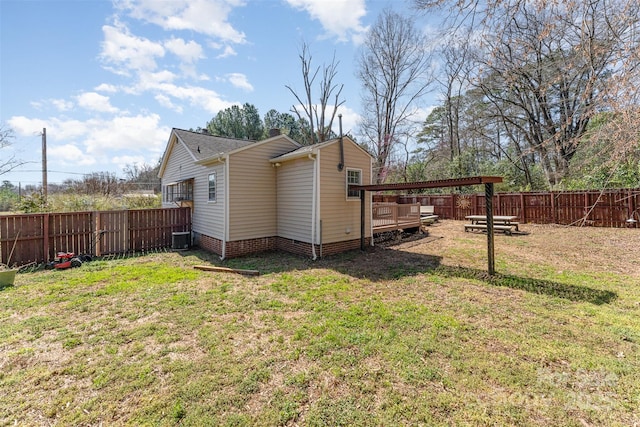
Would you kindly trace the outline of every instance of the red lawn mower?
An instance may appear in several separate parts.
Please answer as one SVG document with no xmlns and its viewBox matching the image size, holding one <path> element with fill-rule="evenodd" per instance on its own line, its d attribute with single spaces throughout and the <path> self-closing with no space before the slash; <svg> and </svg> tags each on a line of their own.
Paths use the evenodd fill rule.
<svg viewBox="0 0 640 427">
<path fill-rule="evenodd" d="M 77 255 L 72 252 L 57 252 L 56 256 L 53 261 L 46 264 L 45 267 L 47 269 L 63 269 L 79 267 L 85 262 L 93 261 L 93 256 L 89 254 L 81 254 Z M 100 240 L 101 236 L 107 231 L 101 230 L 96 234 L 98 235 L 93 237 L 90 247 L 94 247 L 94 239 Z"/>
<path fill-rule="evenodd" d="M 46 265 L 46 269 L 65 269 L 70 268 L 79 267 L 83 264 L 81 263 L 92 260 L 90 255 L 82 255 L 76 256 L 76 254 L 72 252 L 58 252 L 55 259 L 51 262 Z"/>
</svg>

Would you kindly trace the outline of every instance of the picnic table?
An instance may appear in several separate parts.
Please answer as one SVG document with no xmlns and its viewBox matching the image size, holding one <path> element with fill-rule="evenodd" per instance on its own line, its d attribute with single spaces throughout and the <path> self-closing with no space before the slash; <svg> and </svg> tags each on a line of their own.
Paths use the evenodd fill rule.
<svg viewBox="0 0 640 427">
<path fill-rule="evenodd" d="M 511 216 L 497 215 L 493 217 L 494 231 L 501 231 L 509 235 L 514 231 L 519 231 L 517 219 L 517 216 Z M 471 221 L 471 224 L 465 224 L 465 232 L 471 230 L 478 230 L 483 231 L 487 229 L 487 215 L 469 215 L 464 218 Z"/>
</svg>

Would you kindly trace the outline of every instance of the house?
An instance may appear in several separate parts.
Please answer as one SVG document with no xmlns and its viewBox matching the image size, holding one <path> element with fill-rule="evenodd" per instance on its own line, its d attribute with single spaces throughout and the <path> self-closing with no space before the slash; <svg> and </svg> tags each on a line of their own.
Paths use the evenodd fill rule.
<svg viewBox="0 0 640 427">
<path fill-rule="evenodd" d="M 260 141 L 242 140 L 212 136 L 208 134 L 172 129 L 158 174 L 162 181 L 163 207 L 188 206 L 192 208 L 192 234 L 194 244 L 219 255 L 224 259 L 269 250 L 282 250 L 315 258 L 360 247 L 361 214 L 359 192 L 348 191 L 347 184 L 370 184 L 372 175 L 372 156 L 348 137 L 338 138 L 310 146 L 302 146 L 285 135 L 276 135 Z M 371 242 L 371 195 L 367 192 L 365 203 L 365 241 Z"/>
</svg>

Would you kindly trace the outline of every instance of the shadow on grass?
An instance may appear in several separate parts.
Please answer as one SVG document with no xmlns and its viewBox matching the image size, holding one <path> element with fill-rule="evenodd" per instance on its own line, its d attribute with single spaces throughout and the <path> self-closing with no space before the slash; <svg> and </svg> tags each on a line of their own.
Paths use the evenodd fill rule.
<svg viewBox="0 0 640 427">
<path fill-rule="evenodd" d="M 441 265 L 434 269 L 431 273 L 439 276 L 453 278 L 460 278 L 480 280 L 491 285 L 522 290 L 533 293 L 552 296 L 578 302 L 585 302 L 600 305 L 609 303 L 617 298 L 617 294 L 611 291 L 602 290 L 581 286 L 527 277 L 521 277 L 496 273 L 495 275 L 491 276 L 485 271 L 463 267 L 454 267 Z"/>
<path fill-rule="evenodd" d="M 617 298 L 617 294 L 611 291 L 602 290 L 581 286 L 533 278 L 501 274 L 489 275 L 486 271 L 464 267 L 443 266 L 441 257 L 404 251 L 400 248 L 386 248 L 378 246 L 362 251 L 356 250 L 335 255 L 312 261 L 311 259 L 281 252 L 270 252 L 222 261 L 216 256 L 204 251 L 188 251 L 183 254 L 193 255 L 209 263 L 233 268 L 257 270 L 262 274 L 278 273 L 321 268 L 333 270 L 353 277 L 375 281 L 394 280 L 424 274 L 436 275 L 441 277 L 480 280 L 490 285 L 522 290 L 533 293 L 552 296 L 578 302 L 586 302 L 598 305 L 609 303 Z"/>
<path fill-rule="evenodd" d="M 202 250 L 193 250 L 182 252 L 182 256 L 194 256 L 203 261 L 213 265 L 239 269 L 256 270 L 263 274 L 267 274 L 316 269 L 330 269 L 349 276 L 374 281 L 382 281 L 398 279 L 404 277 L 427 273 L 440 265 L 441 261 L 439 256 L 413 253 L 400 250 L 390 250 L 381 246 L 369 247 L 364 251 L 354 250 L 320 258 L 314 261 L 310 258 L 282 252 L 265 252 L 221 261 L 218 256 Z"/>
</svg>

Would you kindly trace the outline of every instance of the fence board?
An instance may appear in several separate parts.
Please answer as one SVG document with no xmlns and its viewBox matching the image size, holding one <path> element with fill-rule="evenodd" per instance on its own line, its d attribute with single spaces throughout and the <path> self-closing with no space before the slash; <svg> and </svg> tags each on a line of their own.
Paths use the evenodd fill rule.
<svg viewBox="0 0 640 427">
<path fill-rule="evenodd" d="M 0 216 L 0 263 L 16 265 L 45 262 L 52 260 L 58 252 L 84 253 L 97 255 L 118 254 L 139 251 L 154 250 L 170 247 L 172 243 L 172 231 L 191 231 L 191 214 L 189 208 L 174 208 L 172 209 L 58 213 L 10 215 Z M 15 242 L 15 249 L 11 253 Z"/>
<path fill-rule="evenodd" d="M 541 224 L 554 223 L 568 225 L 587 225 L 605 227 L 640 227 L 640 188 L 599 191 L 500 193 L 494 194 L 494 214 L 517 216 L 520 222 Z M 398 203 L 417 203 L 434 206 L 434 213 L 443 219 L 465 220 L 465 216 L 475 214 L 485 214 L 485 201 L 484 194 L 463 195 L 449 194 L 447 195 L 422 195 L 398 196 Z M 637 222 L 627 222 L 632 215 Z"/>
</svg>

